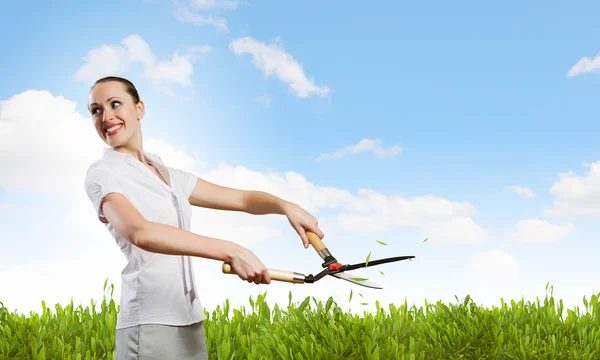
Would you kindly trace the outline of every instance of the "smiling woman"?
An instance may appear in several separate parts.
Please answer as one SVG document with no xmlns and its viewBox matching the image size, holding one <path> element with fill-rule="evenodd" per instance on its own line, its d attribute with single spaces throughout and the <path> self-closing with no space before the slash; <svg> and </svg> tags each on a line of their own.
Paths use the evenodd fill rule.
<svg viewBox="0 0 600 360">
<path fill-rule="evenodd" d="M 127 79 L 115 77 L 107 77 L 97 81 L 89 95 L 89 103 L 88 108 L 93 118 L 96 130 L 102 139 L 110 146 L 116 149 L 129 143 L 133 144 L 141 142 L 141 136 L 140 121 L 144 114 L 144 103 L 140 99 L 138 92 L 134 85 Z M 108 111 L 110 118 L 105 120 L 105 116 Z M 123 98 L 129 101 L 124 104 Z M 107 106 L 110 110 L 104 110 Z M 103 97 L 107 100 L 102 101 Z M 133 135 L 137 137 L 132 139 Z"/>
<path fill-rule="evenodd" d="M 261 261 L 249 250 L 232 242 L 190 233 L 191 207 L 198 206 L 213 209 L 245 212 L 251 214 L 279 214 L 287 216 L 290 223 L 302 239 L 305 249 L 309 244 L 306 231 L 310 230 L 323 238 L 316 219 L 299 206 L 264 192 L 234 189 L 213 184 L 184 171 L 165 165 L 158 155 L 143 151 L 141 120 L 144 115 L 144 106 L 134 85 L 128 80 L 117 77 L 107 77 L 97 81 L 90 91 L 88 105 L 97 134 L 110 147 L 105 150 L 103 158 L 92 163 L 86 174 L 85 189 L 100 221 L 105 225 L 128 261 L 122 272 L 120 311 L 118 316 L 115 355 L 115 360 L 188 359 L 208 359 L 203 323 L 205 317 L 195 283 L 191 255 L 229 263 L 241 279 L 258 284 L 270 284 L 270 273 Z"/>
</svg>

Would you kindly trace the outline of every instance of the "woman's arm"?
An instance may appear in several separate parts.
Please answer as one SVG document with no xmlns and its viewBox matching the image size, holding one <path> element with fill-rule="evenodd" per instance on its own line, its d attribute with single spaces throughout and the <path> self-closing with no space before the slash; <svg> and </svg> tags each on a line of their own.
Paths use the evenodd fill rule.
<svg viewBox="0 0 600 360">
<path fill-rule="evenodd" d="M 173 226 L 146 220 L 138 210 L 120 193 L 111 193 L 106 196 L 103 202 L 102 209 L 108 221 L 124 238 L 140 248 L 150 252 L 174 255 L 188 255 L 227 262 L 231 262 L 239 251 L 240 246 L 232 242 L 199 235 Z"/>
<path fill-rule="evenodd" d="M 312 215 L 295 203 L 289 202 L 271 194 L 261 191 L 243 190 L 222 186 L 197 178 L 194 188 L 189 198 L 190 205 L 214 209 L 246 212 L 253 215 L 276 214 L 285 215 L 302 240 L 304 247 L 307 249 L 310 243 L 306 231 L 309 230 L 313 232 L 321 239 L 325 236 L 319 228 L 317 219 Z"/>
<path fill-rule="evenodd" d="M 285 215 L 291 203 L 273 195 L 262 191 L 236 189 L 215 184 L 202 179 L 198 178 L 195 186 L 188 200 L 191 204 L 195 206 L 213 209 L 234 211 L 238 211 L 256 215 L 273 214 Z"/>
</svg>

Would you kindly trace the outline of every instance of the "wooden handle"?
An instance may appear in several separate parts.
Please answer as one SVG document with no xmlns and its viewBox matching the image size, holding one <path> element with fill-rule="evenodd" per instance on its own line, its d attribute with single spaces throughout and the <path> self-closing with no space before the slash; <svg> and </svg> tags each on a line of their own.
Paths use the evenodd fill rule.
<svg viewBox="0 0 600 360">
<path fill-rule="evenodd" d="M 318 254 L 323 260 L 328 260 L 335 261 L 335 259 L 319 237 L 314 233 L 310 231 L 306 231 L 306 234 L 310 243 L 315 250 Z"/>
<path fill-rule="evenodd" d="M 277 281 L 303 284 L 305 276 L 299 273 L 289 271 L 274 269 L 268 269 L 271 279 Z M 222 268 L 222 272 L 226 274 L 236 274 L 235 270 L 233 269 L 231 265 L 227 263 L 223 263 Z"/>
<path fill-rule="evenodd" d="M 319 237 L 314 233 L 310 231 L 306 231 L 306 234 L 310 243 L 317 252 L 319 252 L 326 248 L 326 247 Z"/>
</svg>

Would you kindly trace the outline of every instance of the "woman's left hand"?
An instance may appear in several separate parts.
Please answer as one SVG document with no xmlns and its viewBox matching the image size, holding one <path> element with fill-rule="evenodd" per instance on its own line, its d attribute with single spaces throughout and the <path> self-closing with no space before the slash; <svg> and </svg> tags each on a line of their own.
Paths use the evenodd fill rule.
<svg viewBox="0 0 600 360">
<path fill-rule="evenodd" d="M 286 205 L 285 214 L 289 221 L 292 226 L 300 236 L 302 240 L 304 247 L 307 248 L 310 244 L 307 236 L 305 231 L 310 231 L 314 233 L 321 239 L 325 236 L 318 226 L 318 222 L 316 218 L 298 205 L 296 204 L 290 203 Z"/>
</svg>

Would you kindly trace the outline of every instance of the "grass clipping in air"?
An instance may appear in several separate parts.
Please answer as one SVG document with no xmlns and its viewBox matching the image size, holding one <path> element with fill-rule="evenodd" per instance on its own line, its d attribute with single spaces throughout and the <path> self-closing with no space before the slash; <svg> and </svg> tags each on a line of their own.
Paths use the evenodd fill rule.
<svg viewBox="0 0 600 360">
<path fill-rule="evenodd" d="M 425 303 L 424 307 L 409 306 L 406 302 L 382 308 L 377 301 L 375 314 L 365 312 L 362 316 L 345 312 L 330 298 L 324 303 L 309 297 L 298 303 L 292 302 L 291 293 L 286 307 L 276 305 L 271 308 L 266 302 L 266 292 L 255 300 L 250 297 L 250 308 L 231 309 L 228 300 L 211 313 L 206 311 L 205 331 L 210 359 L 325 359 L 329 360 L 372 359 L 598 359 L 600 352 L 600 305 L 596 294 L 589 301 L 584 297 L 585 310 L 564 310 L 562 302 L 554 299 L 550 292 L 543 301 L 530 302 L 520 301 L 502 302 L 500 307 L 487 308 L 478 306 L 470 297 L 455 303 Z M 0 304 L 0 360 L 17 359 L 59 360 L 64 359 L 113 359 L 117 308 L 112 298 L 105 297 L 98 312 L 94 312 L 95 304 L 90 307 L 74 306 L 72 302 L 64 307 L 56 305 L 53 310 L 42 302 L 42 313 L 32 313 L 28 316 L 11 313 Z"/>
<path fill-rule="evenodd" d="M 368 267 L 369 262 L 371 257 L 372 252 L 373 251 L 369 252 L 365 260 L 365 268 Z M 369 278 L 356 277 L 352 277 L 349 279 L 356 281 L 367 281 Z M 381 245 L 387 246 L 388 244 L 380 240 L 376 240 L 377 243 Z M 380 274 L 385 276 L 384 272 L 383 271 L 379 271 Z M 360 304 L 363 305 L 368 305 L 368 303 L 364 302 Z M 352 298 L 352 289 L 350 295 L 350 301 Z M 425 242 L 429 239 L 427 238 L 422 242 Z M 412 258 L 408 260 L 412 261 Z"/>
</svg>

